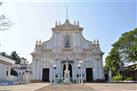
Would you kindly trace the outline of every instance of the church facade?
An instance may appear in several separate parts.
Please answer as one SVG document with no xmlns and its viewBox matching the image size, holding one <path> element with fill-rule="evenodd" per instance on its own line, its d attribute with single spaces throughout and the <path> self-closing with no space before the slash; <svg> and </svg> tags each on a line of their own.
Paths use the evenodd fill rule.
<svg viewBox="0 0 137 91">
<path fill-rule="evenodd" d="M 52 37 L 47 41 L 42 42 L 40 41 L 36 41 L 34 53 L 31 53 L 32 57 L 32 80 L 37 81 L 46 81 L 53 82 L 56 80 L 61 82 L 65 79 L 65 75 L 66 65 L 68 68 L 69 74 L 69 80 L 72 82 L 76 82 L 80 79 L 82 79 L 82 81 L 93 81 L 99 79 L 104 79 L 103 66 L 103 62 L 102 57 L 104 53 L 102 52 L 100 48 L 99 41 L 89 41 L 84 38 L 82 34 L 83 28 L 79 26 L 79 22 L 72 24 L 67 18 L 64 24 L 56 23 L 54 28 L 52 28 Z M 67 62 L 67 66 L 66 64 Z"/>
</svg>

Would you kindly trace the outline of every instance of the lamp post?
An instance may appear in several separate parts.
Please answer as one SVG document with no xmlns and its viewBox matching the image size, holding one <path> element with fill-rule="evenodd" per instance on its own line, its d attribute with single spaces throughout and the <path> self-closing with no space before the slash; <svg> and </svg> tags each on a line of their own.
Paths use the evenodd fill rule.
<svg viewBox="0 0 137 91">
<path fill-rule="evenodd" d="M 57 76 L 58 78 L 57 79 L 58 81 L 56 82 L 59 82 L 60 76 L 60 63 L 59 59 L 56 59 L 57 65 L 58 69 L 57 67 L 57 73 L 58 71 Z"/>
<path fill-rule="evenodd" d="M 79 68 L 78 75 L 78 83 L 80 83 L 80 79 L 81 75 L 80 72 L 81 66 L 82 65 L 78 64 L 78 70 Z"/>
<path fill-rule="evenodd" d="M 79 80 L 79 83 L 83 83 L 83 72 L 82 65 L 83 63 L 80 59 L 79 61 L 78 67 L 79 71 L 79 74 L 78 72 L 79 76 L 78 75 L 79 79 L 78 77 Z"/>
<path fill-rule="evenodd" d="M 56 82 L 56 72 L 55 74 L 56 70 L 57 67 L 55 63 L 53 67 L 54 69 L 54 85 Z"/>
</svg>

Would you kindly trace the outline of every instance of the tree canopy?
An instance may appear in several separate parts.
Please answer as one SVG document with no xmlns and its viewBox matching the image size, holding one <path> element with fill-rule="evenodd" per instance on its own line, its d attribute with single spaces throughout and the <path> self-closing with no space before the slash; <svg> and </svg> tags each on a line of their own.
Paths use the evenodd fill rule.
<svg viewBox="0 0 137 91">
<path fill-rule="evenodd" d="M 1 52 L 0 55 L 7 57 L 11 59 L 15 60 L 15 64 L 20 64 L 21 59 L 27 60 L 24 58 L 20 57 L 16 51 L 14 51 L 9 55 L 4 52 Z"/>
<path fill-rule="evenodd" d="M 17 61 L 14 63 L 19 64 L 20 64 L 21 59 L 16 52 L 17 51 L 13 51 L 10 56 L 11 60 L 12 59 Z"/>
<path fill-rule="evenodd" d="M 105 63 L 106 63 L 105 65 L 105 69 L 107 72 L 109 68 L 112 70 L 113 74 L 116 74 L 120 72 L 122 66 L 124 66 L 124 61 L 125 60 L 127 59 L 130 61 L 128 62 L 133 62 L 137 61 L 137 28 L 132 31 L 127 32 L 123 33 L 119 39 L 114 43 L 112 48 L 105 60 L 106 60 Z M 120 54 L 122 53 L 125 54 L 127 54 L 127 57 L 124 55 L 121 56 Z M 121 60 L 122 58 L 120 57 L 124 57 L 124 60 L 122 60 Z M 126 51 L 121 51 L 121 53 L 120 50 L 124 50 Z"/>
</svg>

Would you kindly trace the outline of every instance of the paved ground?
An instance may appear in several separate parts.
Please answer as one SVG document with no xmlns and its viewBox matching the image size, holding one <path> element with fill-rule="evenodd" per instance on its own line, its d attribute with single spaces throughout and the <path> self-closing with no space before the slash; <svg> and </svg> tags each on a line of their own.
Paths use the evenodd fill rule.
<svg viewBox="0 0 137 91">
<path fill-rule="evenodd" d="M 49 85 L 46 87 L 41 88 L 35 91 L 89 91 L 93 90 L 93 88 L 87 85 L 82 84 L 84 85 L 78 84 L 71 84 L 67 85 Z"/>
<path fill-rule="evenodd" d="M 30 83 L 32 84 L 28 84 L 16 85 L 4 86 L 0 86 L 0 91 L 37 91 L 35 90 L 46 86 L 50 84 L 48 83 Z"/>
<path fill-rule="evenodd" d="M 93 88 L 94 90 L 92 91 L 137 91 L 137 82 L 136 84 L 134 83 L 135 84 L 131 83 L 93 83 L 89 84 L 91 83 L 87 83 L 85 84 Z"/>
<path fill-rule="evenodd" d="M 0 87 L 0 91 L 137 91 L 137 82 L 136 84 L 126 83 L 122 84 L 118 83 L 120 84 L 116 83 L 115 84 L 113 83 L 91 83 L 77 84 L 61 85 L 51 85 L 48 83 L 32 83 L 30 84 L 18 85 L 6 86 L 2 86 Z"/>
<path fill-rule="evenodd" d="M 114 84 L 110 83 L 108 84 L 106 83 L 86 83 L 82 84 L 77 84 L 63 85 L 49 85 L 45 87 L 41 88 L 35 91 L 137 91 L 137 84 L 128 84 L 130 83 L 122 84 L 116 84 L 112 83 Z"/>
</svg>

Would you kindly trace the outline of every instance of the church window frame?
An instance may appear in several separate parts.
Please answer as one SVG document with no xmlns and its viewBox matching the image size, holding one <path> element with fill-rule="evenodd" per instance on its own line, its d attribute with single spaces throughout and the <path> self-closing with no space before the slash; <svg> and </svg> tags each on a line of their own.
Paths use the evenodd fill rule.
<svg viewBox="0 0 137 91">
<path fill-rule="evenodd" d="M 64 48 L 71 48 L 71 39 L 69 35 L 66 35 L 64 38 Z"/>
</svg>

